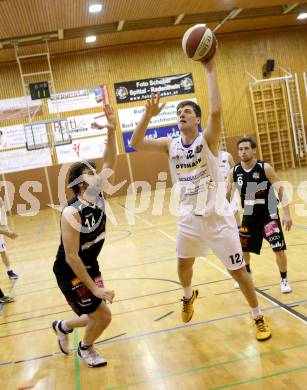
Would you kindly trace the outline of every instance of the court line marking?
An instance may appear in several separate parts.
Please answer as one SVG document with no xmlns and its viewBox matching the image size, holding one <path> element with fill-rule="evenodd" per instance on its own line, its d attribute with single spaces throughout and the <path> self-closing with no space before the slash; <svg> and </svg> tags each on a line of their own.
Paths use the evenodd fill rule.
<svg viewBox="0 0 307 390">
<path fill-rule="evenodd" d="M 307 230 L 307 226 L 301 225 L 293 224 L 293 227 L 305 230 Z"/>
<path fill-rule="evenodd" d="M 159 334 L 173 332 L 178 330 L 183 329 L 201 326 L 212 324 L 222 321 L 230 319 L 238 318 L 250 315 L 250 312 L 242 312 L 234 314 L 218 317 L 207 320 L 180 325 L 174 327 L 162 329 L 136 334 L 136 335 L 119 338 L 114 339 L 114 337 L 104 340 L 95 342 L 95 345 L 99 344 L 103 345 L 123 342 L 159 335 Z M 45 358 L 54 356 L 63 355 L 62 352 L 58 351 L 47 355 L 41 355 L 28 358 L 16 361 L 0 362 L 0 366 L 11 364 L 15 364 L 19 363 L 32 361 Z M 270 307 L 262 309 L 264 311 L 271 311 L 279 308 L 275 305 Z M 307 344 L 299 344 L 302 345 L 307 345 Z M 50 327 L 46 328 L 50 330 Z"/>
<path fill-rule="evenodd" d="M 165 318 L 175 312 L 173 311 L 171 311 L 153 320 L 157 322 L 157 321 L 161 321 L 160 320 Z"/>
<path fill-rule="evenodd" d="M 303 348 L 307 346 L 307 344 L 301 344 L 299 345 L 293 346 L 279 349 L 267 352 L 260 353 L 256 353 L 252 355 L 241 358 L 223 361 L 186 370 L 176 372 L 168 374 L 163 374 L 158 377 L 147 378 L 147 379 L 120 385 L 118 386 L 106 388 L 105 390 L 117 390 L 135 386 L 147 383 L 158 382 L 170 379 L 174 377 L 189 375 L 193 373 L 202 372 L 202 371 L 227 365 L 230 364 L 234 364 L 255 359 L 260 359 L 264 357 L 274 355 L 278 353 L 283 353 L 290 350 L 294 350 L 299 348 Z M 262 380 L 264 378 L 268 378 L 272 376 L 270 375 L 265 377 L 253 378 L 249 381 L 245 382 L 239 382 L 231 384 L 231 387 L 236 386 L 239 384 L 248 383 L 252 381 L 252 379 Z M 304 367 L 300 367 L 280 372 L 285 374 L 291 371 L 296 371 L 307 368 L 307 366 L 302 366 Z M 225 388 L 230 385 L 227 384 L 219 387 L 211 388 L 211 390 L 216 390 Z M 271 374 L 276 376 L 276 374 Z"/>
<path fill-rule="evenodd" d="M 257 296 L 258 295 L 259 295 L 271 303 L 281 308 L 281 310 L 285 311 L 294 317 L 302 321 L 306 324 L 307 320 L 307 317 L 302 315 L 296 311 L 290 308 L 289 309 L 279 301 L 267 294 L 262 292 L 256 288 L 255 288 Z M 228 276 L 230 275 L 225 271 L 225 270 L 211 262 L 211 261 L 205 258 L 209 264 L 224 274 Z M 174 242 L 176 242 L 176 239 L 161 229 L 157 229 L 158 233 L 159 232 L 170 239 Z M 150 226 L 154 226 L 154 225 L 145 219 L 136 214 L 134 214 L 135 218 L 139 219 L 144 223 Z M 303 228 L 307 230 L 307 228 L 303 226 Z M 121 207 L 125 208 L 124 206 L 120 205 Z M 131 213 L 131 211 L 127 210 L 127 211 Z M 296 225 L 294 226 L 298 226 L 300 225 Z"/>
<path fill-rule="evenodd" d="M 114 313 L 112 313 L 113 318 L 114 317 L 119 315 L 123 315 L 135 312 L 141 312 L 139 311 L 154 309 L 159 307 L 171 305 L 176 304 L 176 305 L 180 302 L 177 300 L 175 301 L 169 302 L 162 304 L 153 305 L 130 310 L 122 312 Z M 13 333 L 0 336 L 0 340 L 2 338 L 4 338 L 19 336 L 25 334 L 37 332 L 46 330 L 50 329 L 49 325 L 48 327 L 32 329 L 27 331 L 25 331 L 18 333 Z M 293 305 L 299 304 L 303 304 L 307 303 L 307 298 L 306 300 L 294 301 L 289 303 L 290 308 Z M 279 309 L 279 307 L 275 305 L 268 308 L 264 308 L 263 311 L 270 310 Z M 207 297 L 208 296 L 199 296 L 198 299 L 203 299 Z M 68 310 L 63 311 L 62 313 L 66 312 L 70 312 L 69 308 Z M 54 316 L 55 312 L 48 315 L 50 315 Z M 194 285 L 194 287 L 195 287 L 199 285 Z M 21 329 L 16 329 L 19 330 Z"/>
<path fill-rule="evenodd" d="M 75 328 L 74 331 L 74 368 L 75 376 L 74 374 L 75 382 L 75 390 L 80 390 L 81 388 L 81 383 L 80 368 L 80 364 L 79 359 L 77 355 L 77 352 L 79 340 L 79 333 L 78 328 Z"/>
<path fill-rule="evenodd" d="M 15 362 L 8 362 L 6 363 L 0 364 L 1 365 L 7 364 L 11 364 Z M 165 235 L 167 234 L 160 229 L 158 230 Z M 167 235 L 170 238 L 175 241 L 176 240 L 172 237 Z M 220 271 L 224 272 L 225 273 L 221 268 Z M 182 326 L 180 327 L 186 327 L 186 325 Z M 188 324 L 191 325 L 195 325 L 193 324 Z M 164 332 L 162 331 L 158 333 Z M 214 320 L 209 321 L 211 322 Z M 228 273 L 227 276 L 229 276 Z M 235 316 L 238 317 L 238 315 Z M 49 356 L 50 355 L 46 356 L 49 357 Z M 116 340 L 119 341 L 121 340 Z M 227 318 L 226 316 L 225 318 Z M 141 334 L 140 336 L 142 336 Z M 123 338 L 122 340 L 124 340 Z M 258 358 L 258 355 L 257 356 Z"/>
<path fill-rule="evenodd" d="M 281 310 L 285 311 L 289 314 L 298 319 L 306 324 L 307 322 L 307 317 L 300 313 L 290 308 L 289 308 L 281 302 L 267 294 L 263 292 L 257 288 L 255 288 L 257 296 L 258 295 L 259 295 L 271 303 L 281 308 Z M 224 274 L 228 276 L 230 275 L 224 270 L 220 267 L 216 265 L 209 260 L 203 257 L 202 258 L 204 259 L 213 267 Z M 176 242 L 176 239 L 167 234 L 160 229 L 157 230 L 161 232 L 161 233 L 170 238 L 171 240 Z"/>
<path fill-rule="evenodd" d="M 284 370 L 267 375 L 264 376 L 254 377 L 247 380 L 241 381 L 223 385 L 218 387 L 211 388 L 210 390 L 220 390 L 236 386 L 238 386 L 246 384 L 264 380 L 280 376 L 293 372 L 295 372 L 307 369 L 307 365 L 304 365 L 304 366 L 292 368 L 287 370 Z"/>
</svg>

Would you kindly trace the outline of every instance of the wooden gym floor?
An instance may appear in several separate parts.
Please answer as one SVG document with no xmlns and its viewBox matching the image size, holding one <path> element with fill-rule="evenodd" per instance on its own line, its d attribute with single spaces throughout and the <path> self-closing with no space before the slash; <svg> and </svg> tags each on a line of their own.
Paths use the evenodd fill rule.
<svg viewBox="0 0 307 390">
<path fill-rule="evenodd" d="M 256 342 L 247 304 L 220 262 L 210 253 L 207 258 L 199 258 L 195 264 L 193 284 L 199 288 L 200 297 L 195 304 L 195 313 L 191 323 L 183 324 L 180 319 L 180 300 L 182 293 L 177 279 L 175 249 L 176 218 L 170 214 L 168 207 L 169 190 L 164 204 L 163 215 L 152 215 L 153 192 L 149 209 L 136 215 L 134 226 L 127 222 L 128 211 L 125 198 L 113 198 L 109 203 L 118 225 L 109 222 L 106 243 L 99 258 L 106 285 L 116 291 L 116 298 L 112 306 L 113 322 L 97 342 L 97 349 L 108 361 L 107 368 L 89 369 L 80 362 L 73 351 L 68 357 L 59 352 L 56 339 L 49 325 L 55 319 L 71 318 L 73 315 L 58 288 L 52 272 L 52 267 L 59 240 L 59 212 L 52 210 L 42 211 L 35 216 L 14 216 L 9 218 L 10 225 L 19 233 L 19 238 L 14 241 L 6 239 L 9 255 L 14 269 L 21 274 L 19 280 L 11 285 L 1 264 L 0 286 L 6 292 L 10 291 L 16 298 L 16 302 L 2 306 L 0 318 L 0 389 L 66 389 L 109 389 L 171 390 L 186 389 L 258 389 L 283 390 L 307 389 L 307 217 L 295 214 L 295 203 L 305 204 L 306 213 L 307 203 L 299 199 L 297 191 L 299 183 L 307 177 L 307 168 L 282 172 L 281 177 L 294 185 L 294 198 L 291 206 L 294 226 L 290 232 L 285 234 L 288 247 L 288 273 L 293 289 L 292 294 L 282 295 L 279 289 L 279 275 L 273 254 L 265 242 L 261 256 L 252 256 L 253 276 L 260 301 L 273 332 L 272 339 L 262 343 Z M 75 330 L 71 337 L 71 349 L 75 348 L 83 330 Z"/>
</svg>

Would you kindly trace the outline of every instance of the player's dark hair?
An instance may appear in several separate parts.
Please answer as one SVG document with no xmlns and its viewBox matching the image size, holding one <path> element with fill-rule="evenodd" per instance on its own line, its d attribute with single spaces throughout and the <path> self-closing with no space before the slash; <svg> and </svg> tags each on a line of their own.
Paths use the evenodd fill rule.
<svg viewBox="0 0 307 390">
<path fill-rule="evenodd" d="M 80 192 L 80 188 L 79 183 L 83 182 L 82 177 L 83 171 L 87 169 L 92 169 L 90 168 L 96 169 L 96 165 L 94 162 L 88 161 L 80 161 L 75 163 L 69 168 L 68 177 L 68 186 L 71 188 L 75 195 L 78 195 Z"/>
<path fill-rule="evenodd" d="M 252 149 L 256 149 L 256 143 L 252 137 L 244 137 L 240 138 L 237 142 L 237 149 L 238 149 L 240 144 L 244 142 L 249 142 Z"/>
<path fill-rule="evenodd" d="M 202 112 L 201 114 L 201 109 L 199 105 L 193 101 L 189 100 L 186 100 L 181 102 L 177 105 L 176 112 L 178 112 L 178 110 L 186 106 L 190 106 L 192 107 L 194 112 L 197 117 L 201 118 Z"/>
</svg>

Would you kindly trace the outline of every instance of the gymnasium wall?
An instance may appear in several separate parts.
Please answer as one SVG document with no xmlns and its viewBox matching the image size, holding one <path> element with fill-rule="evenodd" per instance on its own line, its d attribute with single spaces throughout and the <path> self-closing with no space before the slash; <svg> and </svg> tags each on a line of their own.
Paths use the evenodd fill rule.
<svg viewBox="0 0 307 390">
<path fill-rule="evenodd" d="M 277 67 L 281 66 L 298 74 L 299 78 L 305 121 L 307 122 L 307 106 L 302 74 L 307 71 L 307 27 L 261 32 L 253 32 L 218 36 L 219 46 L 216 62 L 223 104 L 223 118 L 228 149 L 235 155 L 235 141 L 242 135 L 255 133 L 254 128 L 248 86 L 251 79 L 245 72 L 249 72 L 259 79 L 262 79 L 262 66 L 270 57 L 275 60 L 275 70 L 272 77 L 281 75 Z M 203 120 L 207 115 L 207 95 L 204 71 L 200 64 L 187 59 L 182 52 L 180 40 L 171 40 L 158 43 L 141 44 L 86 51 L 51 57 L 51 61 L 56 90 L 63 91 L 95 86 L 105 83 L 109 86 L 110 102 L 116 108 L 134 107 L 136 103 L 116 104 L 113 84 L 117 82 L 183 73 L 192 71 L 195 87 L 195 96 L 203 109 Z M 120 129 L 117 129 L 117 138 L 120 155 L 115 180 L 128 179 L 128 184 L 120 190 L 119 194 L 124 194 L 131 180 L 147 180 L 153 187 L 161 170 L 167 171 L 167 184 L 171 184 L 167 160 L 158 155 L 152 155 L 141 153 L 125 154 Z M 59 167 L 50 167 L 46 169 L 36 169 L 23 173 L 19 172 L 3 175 L 2 179 L 13 181 L 18 189 L 23 179 L 29 178 L 42 180 L 41 208 L 50 201 L 46 181 L 48 176 L 51 186 L 52 197 L 56 197 L 55 189 Z M 9 98 L 23 95 L 17 63 L 0 65 L 0 98 Z M 72 116 L 98 111 L 93 109 L 70 112 Z M 28 66 L 29 71 L 41 68 L 41 64 L 32 62 Z M 2 121 L 1 126 L 16 124 L 21 122 L 11 120 L 8 124 Z M 194 95 L 180 95 L 180 98 L 190 98 Z M 12 210 L 16 211 L 15 200 Z M 49 115 L 45 114 L 43 119 L 47 119 Z M 170 101 L 178 98 L 170 97 Z"/>
</svg>

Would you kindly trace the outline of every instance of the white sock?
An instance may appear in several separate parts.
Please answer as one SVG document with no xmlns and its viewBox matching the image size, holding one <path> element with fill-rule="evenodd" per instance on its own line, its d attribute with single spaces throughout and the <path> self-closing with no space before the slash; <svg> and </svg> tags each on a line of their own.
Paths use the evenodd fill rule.
<svg viewBox="0 0 307 390">
<path fill-rule="evenodd" d="M 255 318 L 259 317 L 263 316 L 263 314 L 260 308 L 259 307 L 259 306 L 255 308 L 251 308 L 253 319 L 257 319 Z"/>
<path fill-rule="evenodd" d="M 183 288 L 184 294 L 184 298 L 189 299 L 191 298 L 193 294 L 193 290 L 191 285 L 187 287 L 185 287 Z"/>
<path fill-rule="evenodd" d="M 69 332 L 71 329 L 67 326 L 67 322 L 66 320 L 62 320 L 61 325 L 62 329 L 66 332 Z"/>
<path fill-rule="evenodd" d="M 7 268 L 6 266 L 7 272 L 12 271 L 12 270 L 11 266 L 7 266 Z"/>
</svg>

